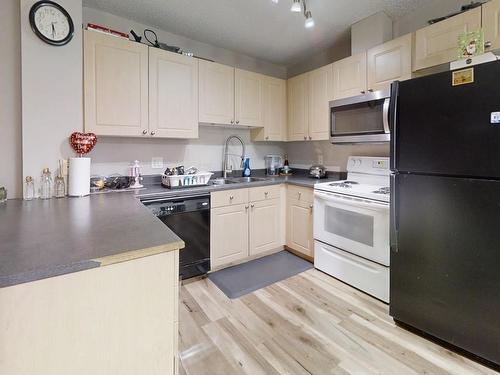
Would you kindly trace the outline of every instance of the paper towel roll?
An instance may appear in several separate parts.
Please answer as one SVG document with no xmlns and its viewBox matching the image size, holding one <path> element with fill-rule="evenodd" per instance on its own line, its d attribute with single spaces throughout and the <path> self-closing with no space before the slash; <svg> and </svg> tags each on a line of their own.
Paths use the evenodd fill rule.
<svg viewBox="0 0 500 375">
<path fill-rule="evenodd" d="M 69 161 L 68 186 L 68 195 L 73 197 L 77 197 L 86 196 L 90 194 L 90 174 L 91 158 L 77 157 L 79 158 L 70 158 Z"/>
</svg>

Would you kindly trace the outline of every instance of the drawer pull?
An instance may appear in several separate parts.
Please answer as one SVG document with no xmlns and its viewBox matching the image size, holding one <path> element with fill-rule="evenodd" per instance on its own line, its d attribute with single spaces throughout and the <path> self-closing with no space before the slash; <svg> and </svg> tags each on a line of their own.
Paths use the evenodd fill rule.
<svg viewBox="0 0 500 375">
<path fill-rule="evenodd" d="M 233 198 L 235 197 L 231 195 L 229 198 L 231 200 L 235 199 Z"/>
</svg>

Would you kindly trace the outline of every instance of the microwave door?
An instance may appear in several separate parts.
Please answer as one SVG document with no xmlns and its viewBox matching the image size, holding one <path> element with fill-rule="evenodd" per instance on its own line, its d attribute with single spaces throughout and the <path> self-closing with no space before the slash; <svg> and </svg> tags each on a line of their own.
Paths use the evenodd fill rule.
<svg viewBox="0 0 500 375">
<path fill-rule="evenodd" d="M 390 140 L 389 117 L 389 110 L 390 98 L 381 98 L 381 99 L 349 103 L 342 101 L 331 102 L 331 139 L 332 143 L 353 143 L 376 142 L 386 142 Z"/>
</svg>

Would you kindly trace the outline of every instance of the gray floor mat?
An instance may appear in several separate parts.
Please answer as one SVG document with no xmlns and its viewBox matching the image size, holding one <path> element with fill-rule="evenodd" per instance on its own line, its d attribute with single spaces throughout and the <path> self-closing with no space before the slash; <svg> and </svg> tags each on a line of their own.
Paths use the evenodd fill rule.
<svg viewBox="0 0 500 375">
<path fill-rule="evenodd" d="M 208 275 L 209 279 L 223 291 L 229 298 L 234 299 L 277 282 L 288 278 L 312 268 L 312 264 L 286 251 L 281 252 L 250 261 L 249 262 L 211 273 Z"/>
</svg>

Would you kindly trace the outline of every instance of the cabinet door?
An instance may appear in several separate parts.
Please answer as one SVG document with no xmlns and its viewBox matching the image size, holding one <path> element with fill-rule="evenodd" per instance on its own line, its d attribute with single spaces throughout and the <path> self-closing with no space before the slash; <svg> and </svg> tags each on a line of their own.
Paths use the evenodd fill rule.
<svg viewBox="0 0 500 375">
<path fill-rule="evenodd" d="M 279 79 L 271 77 L 266 77 L 264 85 L 264 123 L 265 141 L 286 141 L 287 137 L 287 103 L 286 80 Z"/>
<path fill-rule="evenodd" d="M 314 254 L 313 227 L 313 216 L 312 211 L 314 205 L 310 202 L 301 201 L 294 199 L 288 199 L 287 204 L 287 246 L 292 249 L 312 258 Z"/>
<path fill-rule="evenodd" d="M 203 123 L 226 124 L 230 124 L 234 123 L 234 88 L 234 68 L 232 67 L 202 60 L 199 60 L 199 121 Z"/>
<path fill-rule="evenodd" d="M 411 78 L 412 69 L 411 65 L 412 41 L 412 34 L 408 34 L 373 48 L 367 52 L 368 90 L 374 91 L 383 90 L 389 90 L 392 82 L 396 80 L 406 80 Z"/>
<path fill-rule="evenodd" d="M 282 245 L 281 240 L 281 233 L 282 229 L 281 224 L 282 217 L 281 212 L 281 200 L 279 198 L 268 200 L 250 203 L 249 236 L 250 236 L 249 245 L 249 252 L 251 256 L 275 249 Z"/>
<path fill-rule="evenodd" d="M 148 46 L 92 31 L 84 31 L 84 86 L 85 130 L 99 135 L 118 136 L 142 136 L 148 134 Z"/>
<path fill-rule="evenodd" d="M 193 58 L 153 48 L 149 49 L 149 110 L 150 134 L 157 137 L 180 138 L 198 138 L 198 60 Z"/>
<path fill-rule="evenodd" d="M 486 43 L 491 43 L 491 47 L 487 48 L 487 50 L 492 50 L 500 48 L 500 0 L 492 0 L 482 5 L 482 26 L 484 31 Z"/>
<path fill-rule="evenodd" d="M 413 69 L 414 71 L 446 63 L 453 61 L 457 59 L 457 43 L 459 34 L 476 30 L 481 29 L 481 8 L 479 7 L 474 9 L 416 31 L 415 38 L 415 59 Z"/>
<path fill-rule="evenodd" d="M 211 237 L 210 241 L 211 247 L 211 268 L 217 267 L 246 258 L 249 254 L 248 249 L 248 229 L 249 225 L 248 214 L 248 204 L 217 208 L 211 210 Z"/>
<path fill-rule="evenodd" d="M 308 140 L 328 140 L 330 132 L 330 119 L 329 103 L 333 98 L 333 64 L 331 64 L 315 70 L 309 73 L 309 109 L 308 111 L 309 117 Z"/>
<path fill-rule="evenodd" d="M 295 141 L 306 140 L 308 135 L 308 74 L 302 74 L 288 80 L 287 84 L 288 96 L 288 141 Z"/>
<path fill-rule="evenodd" d="M 367 76 L 366 65 L 366 52 L 361 53 L 336 62 L 333 65 L 333 74 L 334 90 L 333 95 L 335 100 L 360 95 L 366 93 L 366 80 Z"/>
<path fill-rule="evenodd" d="M 240 125 L 256 127 L 260 127 L 264 126 L 263 90 L 264 77 L 259 74 L 239 69 L 235 69 L 235 124 Z"/>
</svg>

